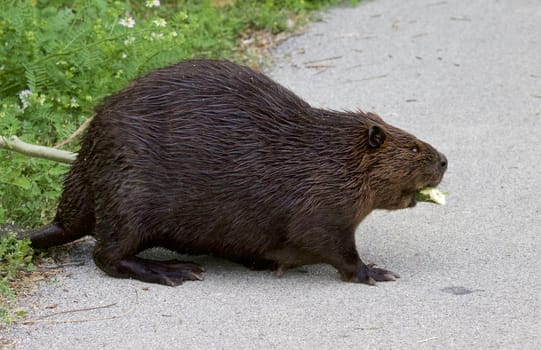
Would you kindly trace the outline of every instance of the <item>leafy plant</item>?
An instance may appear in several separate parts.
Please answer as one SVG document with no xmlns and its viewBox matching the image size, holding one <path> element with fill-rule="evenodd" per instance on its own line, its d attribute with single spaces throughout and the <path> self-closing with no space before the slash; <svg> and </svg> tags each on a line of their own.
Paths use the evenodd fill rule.
<svg viewBox="0 0 541 350">
<path fill-rule="evenodd" d="M 178 1 L 38 0 L 7 0 L 2 3 L 0 14 L 0 136 L 16 135 L 26 142 L 52 146 L 65 139 L 92 114 L 93 109 L 103 98 L 123 88 L 132 80 L 155 68 L 165 66 L 189 57 L 226 58 L 239 61 L 237 41 L 247 31 L 266 30 L 274 33 L 289 29 L 293 19 L 303 22 L 308 11 L 339 1 L 335 0 L 184 0 Z M 0 223 L 8 221 L 23 226 L 36 226 L 51 220 L 60 193 L 63 175 L 68 167 L 47 161 L 34 159 L 0 150 Z M 76 152 L 77 143 L 66 146 Z"/>
<path fill-rule="evenodd" d="M 14 319 L 17 315 L 13 315 L 9 309 L 9 303 L 14 299 L 15 295 L 13 291 L 10 287 L 10 283 L 19 278 L 22 272 L 27 271 L 31 271 L 35 268 L 32 262 L 33 251 L 28 240 L 16 240 L 14 233 L 0 239 L 0 323 L 8 323 Z"/>
</svg>

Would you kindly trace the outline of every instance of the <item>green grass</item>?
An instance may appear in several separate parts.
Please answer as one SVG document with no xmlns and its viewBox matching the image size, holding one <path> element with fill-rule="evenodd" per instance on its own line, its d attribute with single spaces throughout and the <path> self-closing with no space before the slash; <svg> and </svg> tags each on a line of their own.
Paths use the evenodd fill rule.
<svg viewBox="0 0 541 350">
<path fill-rule="evenodd" d="M 63 0 L 4 0 L 0 9 L 0 119 L 0 136 L 16 135 L 26 142 L 50 146 L 57 144 L 74 132 L 92 113 L 93 109 L 102 98 L 123 88 L 132 80 L 151 70 L 191 57 L 225 58 L 241 62 L 247 62 L 247 51 L 239 50 L 238 40 L 248 32 L 265 31 L 273 34 L 291 29 L 291 22 L 304 23 L 309 19 L 310 11 L 330 5 L 349 1 L 331 0 L 205 0 L 161 1 L 160 6 L 148 6 L 155 1 Z M 52 220 L 62 188 L 62 178 L 69 168 L 65 165 L 26 156 L 0 149 L 0 225 L 11 223 L 25 227 L 37 227 Z M 0 239 L 0 324 L 16 317 L 7 310 L 16 293 L 10 286 L 13 279 L 32 267 L 32 251 L 27 241 L 18 241 L 11 236 Z M 77 142 L 72 142 L 65 149 L 77 151 Z"/>
<path fill-rule="evenodd" d="M 21 279 L 25 272 L 33 271 L 35 267 L 32 262 L 33 252 L 29 240 L 16 240 L 14 233 L 0 239 L 0 324 L 5 323 L 9 323 L 17 317 L 21 316 L 22 312 L 12 313 L 10 306 L 15 299 L 15 291 L 12 287 L 15 283 Z"/>
</svg>

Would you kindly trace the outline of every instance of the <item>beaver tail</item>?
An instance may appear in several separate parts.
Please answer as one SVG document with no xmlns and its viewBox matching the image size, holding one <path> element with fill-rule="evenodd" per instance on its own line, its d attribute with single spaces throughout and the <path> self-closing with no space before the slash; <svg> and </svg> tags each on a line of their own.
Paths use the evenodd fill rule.
<svg viewBox="0 0 541 350">
<path fill-rule="evenodd" d="M 92 194 L 88 189 L 88 183 L 85 176 L 84 167 L 81 160 L 77 159 L 64 180 L 64 190 L 60 200 L 55 218 L 52 223 L 37 230 L 31 233 L 29 237 L 33 248 L 45 249 L 54 246 L 60 245 L 74 241 L 84 236 L 93 234 L 95 222 L 94 209 L 94 202 Z"/>
</svg>

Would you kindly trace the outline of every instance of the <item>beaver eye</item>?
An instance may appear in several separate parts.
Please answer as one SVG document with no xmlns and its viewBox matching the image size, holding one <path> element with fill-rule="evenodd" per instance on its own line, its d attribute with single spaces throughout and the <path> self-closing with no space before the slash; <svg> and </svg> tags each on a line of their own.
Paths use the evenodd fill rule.
<svg viewBox="0 0 541 350">
<path fill-rule="evenodd" d="M 411 150 L 413 153 L 418 153 L 419 151 L 419 147 L 415 145 L 415 146 L 412 147 Z"/>
</svg>

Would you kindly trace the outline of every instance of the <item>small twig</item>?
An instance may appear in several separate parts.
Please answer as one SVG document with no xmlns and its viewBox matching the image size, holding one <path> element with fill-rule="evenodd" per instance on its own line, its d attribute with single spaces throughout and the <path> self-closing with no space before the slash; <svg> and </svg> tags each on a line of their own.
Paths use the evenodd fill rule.
<svg viewBox="0 0 541 350">
<path fill-rule="evenodd" d="M 323 73 L 327 71 L 329 68 L 322 68 L 324 69 L 320 69 L 315 73 L 314 74 L 314 75 L 318 75 Z"/>
<path fill-rule="evenodd" d="M 322 59 L 312 60 L 304 62 L 305 65 L 311 65 L 315 63 L 319 63 L 327 61 L 340 59 L 343 57 L 341 56 L 335 56 L 333 57 L 324 58 Z"/>
<path fill-rule="evenodd" d="M 379 326 L 370 326 L 362 327 L 362 326 L 357 329 L 360 329 L 361 331 L 370 330 L 376 330 L 383 329 L 383 327 Z"/>
<path fill-rule="evenodd" d="M 90 318 L 85 319 L 65 320 L 50 320 L 45 318 L 47 318 L 64 314 L 90 311 L 99 309 L 103 309 L 111 307 L 117 305 L 117 303 L 114 303 L 103 306 L 76 309 L 58 312 L 52 313 L 47 315 L 41 316 L 35 319 L 23 321 L 22 324 L 29 325 L 29 324 L 38 323 L 80 323 L 94 321 L 98 321 L 109 320 L 124 317 L 132 313 L 138 303 L 138 293 L 135 289 L 135 296 L 134 301 L 130 309 L 123 313 L 115 315 L 102 317 Z"/>
<path fill-rule="evenodd" d="M 57 269 L 66 267 L 71 266 L 82 266 L 87 262 L 85 261 L 76 261 L 78 262 L 73 262 L 61 264 L 57 264 L 49 266 L 40 266 L 38 269 L 38 271 L 42 270 L 46 270 Z"/>
<path fill-rule="evenodd" d="M 360 33 L 352 32 L 354 33 L 347 33 L 339 35 L 338 35 L 335 37 L 342 38 L 351 38 L 363 40 L 368 40 L 373 39 L 377 37 L 376 35 L 367 35 Z"/>
<path fill-rule="evenodd" d="M 438 337 L 433 337 L 429 338 L 417 341 L 417 343 L 423 343 L 434 340 L 438 339 Z"/>
<path fill-rule="evenodd" d="M 351 70 L 356 68 L 361 67 L 365 65 L 364 63 L 359 63 L 361 64 L 357 64 L 346 68 L 346 70 Z"/>
<path fill-rule="evenodd" d="M 54 146 L 54 148 L 59 148 L 69 143 L 77 136 L 87 128 L 87 127 L 91 121 L 93 119 L 94 115 L 89 118 L 82 124 L 80 125 L 78 129 L 67 138 L 65 140 Z"/>
<path fill-rule="evenodd" d="M 421 37 L 427 36 L 430 33 L 423 32 L 421 33 L 416 34 L 410 37 L 413 39 L 415 39 Z"/>
<path fill-rule="evenodd" d="M 335 66 L 331 65 L 326 65 L 320 64 L 322 65 L 305 65 L 305 68 L 312 69 L 327 69 Z"/>
<path fill-rule="evenodd" d="M 48 318 L 60 315 L 72 313 L 83 312 L 95 310 L 108 308 L 117 305 L 117 303 L 111 303 L 111 304 L 100 306 L 83 308 L 67 310 L 63 311 L 56 312 L 45 315 L 40 316 L 33 320 L 25 321 L 26 322 L 36 322 L 46 318 Z"/>
<path fill-rule="evenodd" d="M 450 20 L 455 21 L 464 21 L 471 22 L 472 20 L 471 18 L 464 16 L 460 17 L 450 17 Z"/>
<path fill-rule="evenodd" d="M 383 74 L 385 75 L 380 75 L 376 76 L 368 77 L 360 79 L 351 79 L 346 82 L 357 82 L 371 80 L 379 79 L 387 77 L 387 74 Z"/>
</svg>

